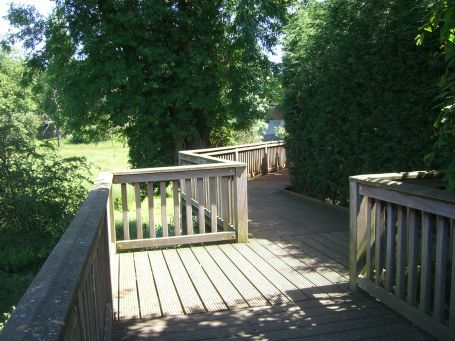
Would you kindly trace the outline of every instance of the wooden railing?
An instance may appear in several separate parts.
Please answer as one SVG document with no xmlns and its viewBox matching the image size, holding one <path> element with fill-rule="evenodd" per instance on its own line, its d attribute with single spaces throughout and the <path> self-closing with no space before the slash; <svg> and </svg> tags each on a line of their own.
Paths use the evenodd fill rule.
<svg viewBox="0 0 455 341">
<path fill-rule="evenodd" d="M 54 249 L 22 298 L 1 334 L 2 340 L 58 340 L 62 339 L 87 340 L 96 340 L 109 339 L 112 316 L 112 299 L 109 255 L 110 251 L 109 234 L 111 222 L 108 202 L 112 178 L 112 173 L 102 173 L 72 222 Z"/>
<path fill-rule="evenodd" d="M 232 240 L 230 241 L 247 242 L 247 219 L 246 182 L 245 164 L 235 163 L 220 163 L 199 165 L 156 168 L 118 172 L 114 172 L 114 184 L 121 184 L 123 227 L 123 240 L 117 240 L 117 249 L 122 250 L 221 241 Z M 134 184 L 135 200 L 135 213 L 136 219 L 134 235 L 130 233 L 127 200 L 127 184 Z M 141 188 L 147 197 L 148 222 L 142 223 Z M 154 188 L 159 189 L 160 195 L 161 212 L 160 217 L 155 217 L 154 198 Z M 167 189 L 170 189 L 173 207 L 171 215 L 167 206 Z M 169 222 L 169 216 L 174 217 Z"/>
<path fill-rule="evenodd" d="M 454 339 L 455 331 L 455 223 L 455 194 L 418 184 L 421 182 L 434 182 L 439 174 L 422 172 L 402 173 L 354 176 L 350 178 L 350 282 L 352 290 L 360 288 L 375 296 L 410 320 L 440 339 Z"/>
<path fill-rule="evenodd" d="M 206 160 L 211 160 L 215 162 L 220 162 L 220 160 L 241 162 L 246 164 L 246 168 L 248 177 L 252 177 L 284 168 L 286 164 L 286 152 L 283 141 L 273 141 L 267 142 L 233 146 L 229 147 L 214 148 L 190 151 L 179 152 L 180 164 L 195 164 L 203 162 Z M 196 156 L 203 156 L 203 158 L 199 158 Z"/>
<path fill-rule="evenodd" d="M 247 195 L 247 178 L 285 167 L 286 156 L 283 142 L 269 142 L 229 147 L 184 151 L 179 152 L 179 166 L 129 170 L 113 172 L 113 183 L 121 186 L 122 231 L 120 237 L 116 242 L 117 250 L 124 250 L 221 241 L 229 241 L 246 242 L 248 238 Z M 155 218 L 155 192 L 159 192 L 161 208 L 159 216 Z M 134 207 L 128 207 L 128 183 L 130 190 L 134 191 L 135 203 Z M 130 211 L 134 211 L 135 221 L 133 230 L 130 226 Z M 146 215 L 142 206 L 142 197 L 147 197 Z M 170 193 L 172 208 L 168 207 L 167 192 Z"/>
<path fill-rule="evenodd" d="M 248 238 L 247 181 L 247 166 L 251 176 L 259 174 L 258 164 L 268 164 L 264 172 L 285 166 L 285 153 L 283 143 L 269 143 L 180 152 L 180 166 L 129 170 L 101 174 L 75 217 L 22 298 L 0 335 L 3 340 L 27 340 L 31 339 L 46 340 L 109 340 L 112 320 L 111 255 L 119 250 L 221 241 L 247 242 Z M 114 211 L 113 189 L 119 185 L 121 192 L 122 229 L 121 240 L 117 240 Z M 133 231 L 130 230 L 127 184 L 133 184 L 136 222 Z M 166 189 L 170 189 L 173 205 L 173 227 L 168 221 Z M 154 191 L 160 192 L 161 214 L 159 218 L 154 215 Z M 141 200 L 147 196 L 148 230 L 144 229 Z M 240 161 L 231 161 L 228 154 L 238 153 Z M 161 221 L 159 236 L 156 226 L 157 219 Z M 209 154 L 221 152 L 218 156 Z"/>
</svg>

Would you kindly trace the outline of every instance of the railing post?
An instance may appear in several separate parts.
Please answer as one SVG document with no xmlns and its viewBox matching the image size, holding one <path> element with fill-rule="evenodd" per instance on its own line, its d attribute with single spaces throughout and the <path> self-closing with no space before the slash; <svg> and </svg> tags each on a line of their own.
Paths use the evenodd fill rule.
<svg viewBox="0 0 455 341">
<path fill-rule="evenodd" d="M 238 161 L 239 159 L 239 152 L 237 147 L 235 150 L 235 161 Z"/>
<path fill-rule="evenodd" d="M 370 227 L 366 226 L 367 218 L 367 198 L 360 195 L 359 190 L 360 185 L 356 180 L 350 179 L 350 234 L 349 257 L 350 281 L 350 287 L 352 292 L 356 292 L 358 287 L 358 277 L 364 270 L 366 258 L 366 230 Z"/>
<path fill-rule="evenodd" d="M 234 187 L 235 191 L 234 198 L 235 225 L 237 229 L 237 243 L 244 243 L 248 242 L 248 215 L 247 192 L 247 179 L 246 166 L 236 167 L 236 170 L 234 180 Z"/>
<path fill-rule="evenodd" d="M 268 173 L 268 168 L 269 170 L 268 163 L 268 154 L 267 141 L 264 146 L 264 156 L 262 160 L 261 161 L 261 171 L 262 175 L 267 175 Z"/>
<path fill-rule="evenodd" d="M 114 215 L 114 211 L 113 192 L 113 187 L 111 184 L 111 187 L 109 191 L 108 208 L 108 227 L 110 234 L 110 242 L 114 244 L 114 249 L 115 251 L 116 235 L 116 231 Z"/>
</svg>

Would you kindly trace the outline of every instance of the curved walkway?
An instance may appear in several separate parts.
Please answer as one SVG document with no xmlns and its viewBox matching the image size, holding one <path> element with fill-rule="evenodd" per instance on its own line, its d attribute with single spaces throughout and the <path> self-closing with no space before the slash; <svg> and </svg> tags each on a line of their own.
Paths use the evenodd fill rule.
<svg viewBox="0 0 455 341">
<path fill-rule="evenodd" d="M 199 340 L 219 338 L 240 338 L 269 340 L 302 339 L 310 340 L 399 339 L 425 340 L 432 338 L 379 302 L 363 293 L 350 294 L 348 283 L 348 210 L 324 205 L 316 201 L 296 196 L 283 191 L 289 180 L 286 173 L 282 172 L 254 179 L 248 185 L 250 243 L 246 244 L 230 244 L 193 247 L 159 251 L 127 253 L 119 256 L 119 284 L 114 299 L 117 320 L 114 325 L 113 339 L 136 340 L 156 337 L 162 340 Z"/>
</svg>

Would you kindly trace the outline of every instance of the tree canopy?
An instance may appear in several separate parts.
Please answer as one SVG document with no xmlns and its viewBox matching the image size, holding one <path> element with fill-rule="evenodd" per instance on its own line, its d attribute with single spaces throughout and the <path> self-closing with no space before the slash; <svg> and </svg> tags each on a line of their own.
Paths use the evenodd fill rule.
<svg viewBox="0 0 455 341">
<path fill-rule="evenodd" d="M 81 0 L 57 0 L 53 14 L 48 18 L 42 18 L 30 7 L 11 7 L 9 16 L 10 22 L 21 30 L 10 38 L 10 42 L 19 39 L 33 52 L 29 56 L 29 66 L 46 69 L 50 81 L 58 92 L 63 110 L 73 125 L 97 127 L 99 131 L 116 128 L 122 129 L 128 141 L 132 166 L 139 167 L 174 163 L 177 150 L 225 143 L 232 129 L 244 129 L 264 114 L 267 108 L 267 85 L 274 68 L 265 55 L 276 43 L 280 29 L 286 18 L 288 1 L 218 0 L 211 1 L 203 0 L 140 1 L 136 0 L 109 1 Z"/>
</svg>

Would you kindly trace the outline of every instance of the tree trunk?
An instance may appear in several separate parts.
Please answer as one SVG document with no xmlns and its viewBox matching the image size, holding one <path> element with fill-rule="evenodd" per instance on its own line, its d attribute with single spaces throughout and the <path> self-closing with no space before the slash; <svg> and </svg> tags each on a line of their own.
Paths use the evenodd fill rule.
<svg viewBox="0 0 455 341">
<path fill-rule="evenodd" d="M 59 148 L 61 145 L 61 129 L 59 128 L 57 128 L 57 144 Z"/>
</svg>

